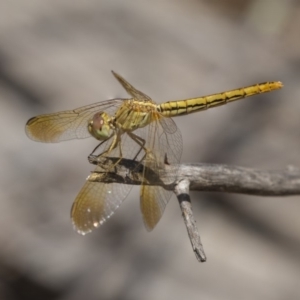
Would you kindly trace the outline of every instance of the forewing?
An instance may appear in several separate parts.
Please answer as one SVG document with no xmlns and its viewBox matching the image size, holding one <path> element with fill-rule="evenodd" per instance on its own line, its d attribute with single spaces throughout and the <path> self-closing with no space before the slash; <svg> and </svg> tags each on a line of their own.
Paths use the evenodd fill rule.
<svg viewBox="0 0 300 300">
<path fill-rule="evenodd" d="M 30 139 L 41 142 L 54 143 L 74 139 L 80 139 L 90 137 L 87 127 L 89 121 L 96 112 L 103 111 L 107 112 L 109 115 L 113 115 L 120 105 L 123 103 L 124 99 L 113 99 L 92 104 L 72 110 L 64 111 L 56 113 L 41 115 L 32 118 L 28 120 L 25 129 L 27 135 Z"/>
<path fill-rule="evenodd" d="M 127 196 L 133 185 L 129 185 L 117 183 L 112 183 L 106 184 L 106 183 L 86 181 L 84 185 L 74 201 L 71 211 L 71 216 L 73 224 L 77 232 L 84 235 L 103 224 L 106 220 L 112 216 L 115 211 Z M 94 172 L 103 171 L 101 167 L 97 167 Z"/>
</svg>

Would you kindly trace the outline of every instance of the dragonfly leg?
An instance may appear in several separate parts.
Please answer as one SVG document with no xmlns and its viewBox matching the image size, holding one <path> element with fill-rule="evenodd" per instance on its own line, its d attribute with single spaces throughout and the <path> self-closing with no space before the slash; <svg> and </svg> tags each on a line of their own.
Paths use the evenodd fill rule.
<svg viewBox="0 0 300 300">
<path fill-rule="evenodd" d="M 116 148 L 118 141 L 118 135 L 115 133 L 114 133 L 107 139 L 103 141 L 95 147 L 95 148 L 90 155 L 94 155 L 93 154 L 104 142 L 108 142 L 112 137 L 113 139 L 113 140 L 108 149 L 104 151 L 98 155 L 95 156 L 99 157 L 106 156 L 108 154 L 114 149 Z"/>
<path fill-rule="evenodd" d="M 119 157 L 117 161 L 111 166 L 110 165 L 110 169 L 115 168 L 119 163 L 122 159 L 123 157 L 122 153 L 121 140 L 121 135 L 119 134 L 116 135 L 115 143 L 112 148 L 112 144 L 110 148 L 110 149 L 107 150 L 109 151 L 108 153 L 109 155 L 109 152 L 116 148 L 118 145 L 119 149 Z M 115 171 L 116 173 L 116 170 Z"/>
<path fill-rule="evenodd" d="M 109 172 L 117 166 L 122 159 L 123 158 L 121 146 L 121 137 L 120 133 L 116 133 L 116 132 L 109 138 L 111 138 L 112 136 L 113 140 L 110 145 L 109 148 L 98 155 L 97 156 L 98 159 L 102 157 L 108 157 L 112 150 L 113 151 L 117 146 L 119 149 L 119 153 L 118 158 L 114 163 L 110 164 L 108 164 L 102 163 L 101 166 L 106 172 Z M 94 150 L 92 153 L 100 146 L 101 146 L 103 142 L 101 142 Z"/>
<path fill-rule="evenodd" d="M 118 141 L 116 147 L 118 144 L 119 148 L 119 158 L 112 167 L 113 168 L 115 168 L 119 163 L 122 159 L 123 157 L 121 143 L 121 136 L 119 136 Z"/>
<path fill-rule="evenodd" d="M 142 162 L 144 161 L 147 156 L 148 155 L 152 152 L 150 151 L 144 146 L 146 141 L 142 138 L 136 135 L 131 132 L 130 134 L 128 131 L 128 134 L 132 139 L 134 141 L 139 145 L 140 145 L 140 149 L 139 150 L 135 156 L 133 160 L 137 160 L 136 159 L 142 150 L 142 148 L 145 152 L 145 153 L 141 159 L 140 159 L 138 163 L 135 167 L 133 171 L 133 172 L 137 171 Z"/>
<path fill-rule="evenodd" d="M 142 150 L 143 149 L 147 154 L 147 150 L 144 146 L 146 142 L 144 139 L 138 136 L 131 132 L 128 132 L 128 134 L 131 138 L 133 140 L 140 146 L 140 149 L 139 150 L 133 159 L 133 160 L 137 160 L 136 159 Z M 143 160 L 145 156 L 144 156 L 142 160 Z"/>
<path fill-rule="evenodd" d="M 112 136 L 107 139 L 99 143 L 90 154 L 89 156 L 93 155 L 94 153 L 103 143 L 108 141 Z M 100 156 L 104 153 L 102 153 L 97 156 Z"/>
</svg>

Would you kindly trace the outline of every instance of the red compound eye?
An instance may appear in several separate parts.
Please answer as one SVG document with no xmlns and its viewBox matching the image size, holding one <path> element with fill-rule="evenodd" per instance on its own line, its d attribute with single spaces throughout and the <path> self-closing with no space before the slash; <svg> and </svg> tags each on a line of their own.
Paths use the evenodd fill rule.
<svg viewBox="0 0 300 300">
<path fill-rule="evenodd" d="M 93 129 L 97 131 L 98 130 L 102 131 L 102 125 L 103 127 L 104 121 L 102 115 L 102 113 L 98 112 L 100 113 L 96 113 L 93 117 Z"/>
</svg>

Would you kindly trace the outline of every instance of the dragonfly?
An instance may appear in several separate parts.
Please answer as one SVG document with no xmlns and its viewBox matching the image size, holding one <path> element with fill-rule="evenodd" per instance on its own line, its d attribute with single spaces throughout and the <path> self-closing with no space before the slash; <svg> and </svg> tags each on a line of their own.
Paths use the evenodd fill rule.
<svg viewBox="0 0 300 300">
<path fill-rule="evenodd" d="M 157 172 L 165 168 L 166 163 L 175 165 L 179 163 L 183 148 L 183 142 L 181 134 L 172 117 L 181 116 L 226 104 L 233 101 L 254 95 L 273 91 L 279 89 L 284 85 L 279 81 L 267 82 L 200 97 L 167 102 L 158 104 L 145 94 L 134 87 L 121 76 L 112 71 L 113 74 L 129 95 L 129 98 L 117 98 L 88 105 L 72 110 L 36 116 L 28 120 L 25 130 L 29 138 L 35 141 L 47 143 L 54 143 L 74 139 L 81 139 L 92 137 L 99 141 L 97 148 L 99 158 L 117 158 L 114 164 L 97 164 L 95 171 L 104 175 L 113 172 L 115 166 L 119 164 L 122 159 L 130 159 L 144 165 L 140 190 L 140 207 L 146 229 L 150 231 L 154 228 L 162 216 L 166 206 L 173 192 L 162 187 L 147 184 L 148 172 Z M 130 192 L 132 185 L 114 182 L 110 183 L 98 182 L 92 182 L 87 180 L 78 194 L 72 206 L 71 217 L 75 230 L 82 235 L 86 234 L 98 227 L 111 217 Z M 176 172 L 175 171 L 170 180 L 176 180 Z"/>
</svg>

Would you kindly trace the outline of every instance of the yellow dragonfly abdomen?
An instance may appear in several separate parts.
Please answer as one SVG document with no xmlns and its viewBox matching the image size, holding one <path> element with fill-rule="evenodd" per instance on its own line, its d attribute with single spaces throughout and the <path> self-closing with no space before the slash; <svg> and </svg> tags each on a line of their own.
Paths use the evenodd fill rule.
<svg viewBox="0 0 300 300">
<path fill-rule="evenodd" d="M 158 110 L 163 116 L 168 117 L 173 117 L 188 114 L 202 110 L 205 110 L 209 108 L 227 104 L 227 103 L 258 94 L 269 92 L 275 90 L 282 88 L 283 84 L 279 81 L 271 82 L 261 83 L 242 88 L 232 90 L 224 92 L 201 97 L 187 99 L 183 100 L 173 101 L 166 102 L 158 105 Z"/>
</svg>

